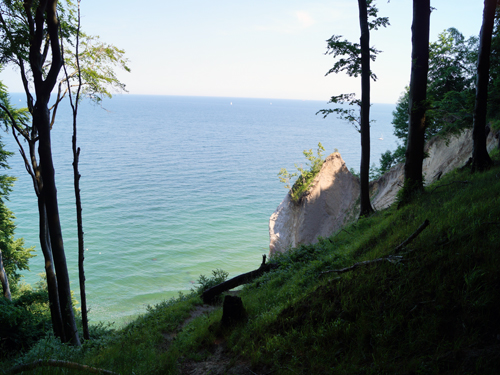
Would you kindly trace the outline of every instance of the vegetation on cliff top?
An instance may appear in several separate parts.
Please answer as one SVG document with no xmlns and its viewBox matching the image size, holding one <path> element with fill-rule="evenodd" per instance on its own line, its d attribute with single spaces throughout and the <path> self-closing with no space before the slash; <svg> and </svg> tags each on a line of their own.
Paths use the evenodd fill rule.
<svg viewBox="0 0 500 375">
<path fill-rule="evenodd" d="M 304 193 L 308 191 L 317 174 L 319 173 L 324 162 L 323 153 L 325 150 L 320 141 L 317 150 L 317 155 L 316 157 L 311 149 L 303 151 L 303 155 L 308 160 L 307 167 L 309 168 L 304 169 L 301 163 L 300 165 L 294 164 L 298 172 L 290 173 L 283 167 L 278 174 L 279 179 L 289 191 L 292 201 L 296 203 L 299 203 Z"/>
</svg>

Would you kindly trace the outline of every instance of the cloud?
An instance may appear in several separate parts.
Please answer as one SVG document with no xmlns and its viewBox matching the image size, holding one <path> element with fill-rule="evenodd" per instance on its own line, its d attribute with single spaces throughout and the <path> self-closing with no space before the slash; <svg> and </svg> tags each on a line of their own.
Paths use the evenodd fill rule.
<svg viewBox="0 0 500 375">
<path fill-rule="evenodd" d="M 302 29 L 308 28 L 316 23 L 315 21 L 309 13 L 304 11 L 297 11 L 296 10 L 295 15 Z"/>
<path fill-rule="evenodd" d="M 270 31 L 280 33 L 284 33 L 289 34 L 298 32 L 313 26 L 316 22 L 309 12 L 303 11 L 296 11 L 290 13 L 285 17 L 274 21 L 271 25 L 261 25 L 256 27 L 257 30 L 262 31 Z"/>
</svg>

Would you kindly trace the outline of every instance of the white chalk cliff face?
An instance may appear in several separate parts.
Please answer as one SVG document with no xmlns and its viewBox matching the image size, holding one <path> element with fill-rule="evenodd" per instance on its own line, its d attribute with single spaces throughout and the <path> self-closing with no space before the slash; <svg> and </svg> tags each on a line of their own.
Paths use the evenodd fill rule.
<svg viewBox="0 0 500 375">
<path fill-rule="evenodd" d="M 327 237 L 342 227 L 347 216 L 352 210 L 359 195 L 359 179 L 350 173 L 338 152 L 332 154 L 327 158 L 318 174 L 315 178 L 307 194 L 303 196 L 299 204 L 295 204 L 291 199 L 290 194 L 288 194 L 272 215 L 269 222 L 270 242 L 270 254 L 283 252 L 304 243 L 316 243 L 318 236 Z"/>
<path fill-rule="evenodd" d="M 472 155 L 472 130 L 466 130 L 459 135 L 453 136 L 448 139 L 437 137 L 432 138 L 426 145 L 425 152 L 430 156 L 424 159 L 423 166 L 423 173 L 426 186 L 436 181 L 443 175 L 466 164 L 468 160 Z M 388 207 L 395 201 L 397 193 L 404 183 L 404 164 L 398 164 L 392 168 L 378 180 L 374 181 L 370 184 L 372 199 L 372 204 L 375 209 L 383 209 Z M 487 141 L 487 148 L 489 152 L 499 143 L 494 133 L 490 132 Z"/>
<path fill-rule="evenodd" d="M 296 205 L 288 194 L 272 215 L 269 223 L 270 245 L 270 254 L 281 253 L 299 245 L 317 242 L 318 237 L 328 237 L 342 228 L 345 223 L 359 215 L 359 208 L 356 204 L 359 197 L 360 188 L 359 179 L 350 173 L 339 153 L 332 153 L 326 160 L 308 192 Z M 430 140 L 426 146 L 426 151 L 429 157 L 424 160 L 423 169 L 426 184 L 430 184 L 455 168 L 463 166 L 472 155 L 472 130 L 467 130 L 460 135 L 452 137 L 447 141 L 436 137 Z M 397 193 L 404 183 L 404 164 L 398 164 L 376 181 L 372 182 L 370 186 L 373 206 L 376 210 L 388 207 L 395 201 Z M 497 145 L 498 141 L 490 132 L 487 143 L 489 151 Z"/>
</svg>

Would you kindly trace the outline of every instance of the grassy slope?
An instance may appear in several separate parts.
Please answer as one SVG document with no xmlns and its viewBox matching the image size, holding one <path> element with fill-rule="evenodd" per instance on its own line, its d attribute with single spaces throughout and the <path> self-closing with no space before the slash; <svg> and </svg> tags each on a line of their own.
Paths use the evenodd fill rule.
<svg viewBox="0 0 500 375">
<path fill-rule="evenodd" d="M 196 319 L 180 330 L 176 328 L 201 301 L 195 296 L 181 297 L 177 303 L 170 302 L 159 305 L 121 331 L 110 332 L 103 328 L 94 329 L 95 340 L 81 350 L 63 349 L 48 339 L 21 360 L 58 357 L 127 374 L 159 373 L 177 373 L 181 362 L 201 360 L 210 354 L 216 343 L 225 342 L 232 357 L 247 361 L 254 373 L 301 374 L 495 374 L 500 364 L 500 165 L 485 173 L 472 175 L 467 171 L 450 173 L 428 189 L 410 205 L 397 211 L 395 206 L 362 220 L 316 245 L 303 246 L 277 259 L 282 266 L 244 288 L 240 295 L 249 315 L 248 322 L 226 332 L 217 327 L 222 314 L 220 309 Z M 341 274 L 323 272 L 351 265 L 356 262 L 391 255 L 399 244 L 413 233 L 426 218 L 431 225 L 400 253 L 404 259 L 396 263 L 384 261 Z"/>
</svg>

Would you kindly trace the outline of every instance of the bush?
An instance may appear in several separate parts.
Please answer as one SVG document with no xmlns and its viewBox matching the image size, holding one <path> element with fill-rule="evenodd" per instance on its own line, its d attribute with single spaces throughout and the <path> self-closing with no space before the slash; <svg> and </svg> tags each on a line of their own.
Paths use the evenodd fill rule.
<svg viewBox="0 0 500 375">
<path fill-rule="evenodd" d="M 35 291 L 29 290 L 23 293 L 20 297 L 11 301 L 4 299 L 0 299 L 0 310 L 3 312 L 0 315 L 0 357 L 4 358 L 16 352 L 28 349 L 44 336 L 46 331 L 50 330 L 51 325 L 50 314 L 48 304 L 48 296 L 46 291 L 40 290 Z"/>
<path fill-rule="evenodd" d="M 323 153 L 325 149 L 319 141 L 317 152 L 317 156 L 314 155 L 312 149 L 304 150 L 303 153 L 307 160 L 309 169 L 305 169 L 295 164 L 296 169 L 300 172 L 299 176 L 297 172 L 291 174 L 283 167 L 278 174 L 280 181 L 285 184 L 285 188 L 289 189 L 292 200 L 296 203 L 298 203 L 303 193 L 307 191 L 314 178 L 319 172 L 324 162 Z M 298 176 L 297 180 L 292 185 L 292 180 Z"/>
<path fill-rule="evenodd" d="M 196 293 L 201 295 L 203 292 L 209 289 L 214 286 L 226 281 L 229 273 L 221 269 L 217 269 L 212 271 L 212 277 L 207 277 L 201 274 L 197 281 L 198 286 L 193 291 Z"/>
</svg>

